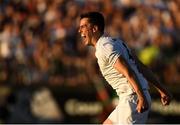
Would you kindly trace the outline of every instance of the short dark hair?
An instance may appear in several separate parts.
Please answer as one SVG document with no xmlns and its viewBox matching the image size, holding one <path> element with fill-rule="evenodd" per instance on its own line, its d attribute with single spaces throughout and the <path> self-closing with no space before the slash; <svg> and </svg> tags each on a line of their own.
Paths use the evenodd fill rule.
<svg viewBox="0 0 180 125">
<path fill-rule="evenodd" d="M 80 19 L 84 18 L 88 18 L 90 23 L 94 25 L 97 25 L 101 33 L 104 33 L 104 29 L 105 25 L 104 17 L 101 13 L 97 12 L 88 12 L 84 13 L 80 15 Z"/>
</svg>

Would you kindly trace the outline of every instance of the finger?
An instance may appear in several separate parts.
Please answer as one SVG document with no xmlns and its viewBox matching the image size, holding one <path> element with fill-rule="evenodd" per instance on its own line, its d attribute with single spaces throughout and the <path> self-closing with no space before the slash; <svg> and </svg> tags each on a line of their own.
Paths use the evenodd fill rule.
<svg viewBox="0 0 180 125">
<path fill-rule="evenodd" d="M 136 110 L 139 114 L 140 113 L 140 109 L 137 107 L 136 106 Z"/>
<path fill-rule="evenodd" d="M 164 106 L 166 103 L 164 99 L 162 97 L 161 101 Z"/>
<path fill-rule="evenodd" d="M 145 107 L 140 107 L 142 108 L 137 108 L 137 112 L 140 113 L 146 112 L 145 111 L 149 108 Z"/>
<path fill-rule="evenodd" d="M 162 98 L 162 103 L 164 106 L 169 105 L 170 101 L 170 100 L 164 98 L 163 100 Z"/>
<path fill-rule="evenodd" d="M 140 107 L 137 107 L 136 109 L 138 113 L 141 113 L 142 112 Z"/>
<path fill-rule="evenodd" d="M 170 101 L 171 100 L 166 100 L 165 103 L 165 105 L 169 105 Z"/>
</svg>

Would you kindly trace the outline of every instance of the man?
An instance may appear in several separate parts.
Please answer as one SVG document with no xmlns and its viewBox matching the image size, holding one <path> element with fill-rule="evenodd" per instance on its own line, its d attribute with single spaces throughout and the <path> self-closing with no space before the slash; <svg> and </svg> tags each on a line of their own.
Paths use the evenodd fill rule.
<svg viewBox="0 0 180 125">
<path fill-rule="evenodd" d="M 79 32 L 81 35 L 84 44 L 93 46 L 96 50 L 95 54 L 97 58 L 98 64 L 103 75 L 107 81 L 112 87 L 112 88 L 116 90 L 117 94 L 119 97 L 119 103 L 115 109 L 104 122 L 103 124 L 138 124 L 138 123 L 142 124 L 147 121 L 148 113 L 150 109 L 151 102 L 151 98 L 148 91 L 148 84 L 147 80 L 152 83 L 157 89 L 160 94 L 162 105 L 169 105 L 171 99 L 171 95 L 169 93 L 155 77 L 149 69 L 138 60 L 138 59 L 121 40 L 110 37 L 104 36 L 104 24 L 105 26 L 104 18 L 102 14 L 98 12 L 88 12 L 80 15 L 80 21 Z"/>
</svg>

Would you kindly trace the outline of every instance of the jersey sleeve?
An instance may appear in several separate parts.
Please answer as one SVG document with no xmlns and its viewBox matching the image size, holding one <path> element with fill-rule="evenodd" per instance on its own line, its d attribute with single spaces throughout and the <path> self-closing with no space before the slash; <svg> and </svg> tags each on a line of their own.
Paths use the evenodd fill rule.
<svg viewBox="0 0 180 125">
<path fill-rule="evenodd" d="M 113 66 L 116 61 L 120 55 L 122 55 L 120 50 L 121 50 L 120 46 L 115 43 L 111 42 L 108 42 L 104 44 L 103 47 L 105 56 L 109 64 Z"/>
</svg>

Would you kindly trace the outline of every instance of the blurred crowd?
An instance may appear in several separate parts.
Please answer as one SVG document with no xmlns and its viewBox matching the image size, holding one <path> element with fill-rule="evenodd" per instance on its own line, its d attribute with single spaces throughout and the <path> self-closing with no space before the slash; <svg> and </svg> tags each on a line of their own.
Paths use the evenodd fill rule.
<svg viewBox="0 0 180 125">
<path fill-rule="evenodd" d="M 180 55 L 179 51 L 180 43 L 180 0 L 0 0 L 0 84 L 13 85 L 26 85 L 39 84 L 62 85 L 68 85 L 72 86 L 88 84 L 96 79 L 101 77 L 98 68 L 94 54 L 94 49 L 90 47 L 84 47 L 78 33 L 78 28 L 79 14 L 88 11 L 98 11 L 104 14 L 106 22 L 106 33 L 112 36 L 120 38 L 130 46 L 136 53 L 143 63 L 147 65 L 158 75 L 161 80 L 167 84 L 176 84 L 180 82 Z"/>
</svg>

